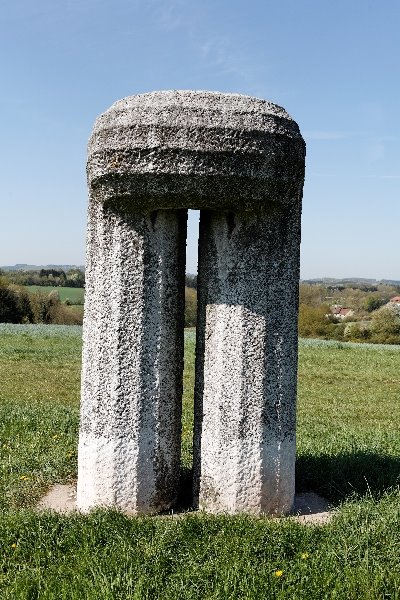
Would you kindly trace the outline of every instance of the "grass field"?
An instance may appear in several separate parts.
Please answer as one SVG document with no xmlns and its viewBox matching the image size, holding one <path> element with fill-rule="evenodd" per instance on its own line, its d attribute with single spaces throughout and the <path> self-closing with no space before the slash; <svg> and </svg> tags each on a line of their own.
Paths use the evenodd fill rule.
<svg viewBox="0 0 400 600">
<path fill-rule="evenodd" d="M 80 327 L 0 325 L 0 509 L 0 541 L 2 548 L 0 576 L 0 599 L 72 599 L 76 600 L 131 599 L 258 599 L 281 598 L 306 599 L 400 599 L 400 408 L 400 349 L 396 347 L 373 347 L 306 341 L 300 343 L 299 380 L 297 490 L 314 491 L 327 496 L 336 507 L 336 516 L 327 526 L 305 526 L 292 521 L 244 517 L 213 517 L 192 513 L 179 518 L 169 516 L 128 519 L 116 511 L 97 511 L 86 517 L 36 513 L 32 508 L 51 483 L 73 481 L 76 477 L 76 446 L 77 440 L 81 335 Z M 183 421 L 183 467 L 187 475 L 191 461 L 192 400 L 194 357 L 194 332 L 188 330 L 185 341 L 184 410 Z"/>
<path fill-rule="evenodd" d="M 44 293 L 48 294 L 54 291 L 58 292 L 61 302 L 65 302 L 65 300 L 69 300 L 71 304 L 83 304 L 84 300 L 84 288 L 63 287 L 43 286 L 37 286 L 33 285 L 31 286 L 24 286 L 28 292 L 33 293 L 38 291 Z"/>
</svg>

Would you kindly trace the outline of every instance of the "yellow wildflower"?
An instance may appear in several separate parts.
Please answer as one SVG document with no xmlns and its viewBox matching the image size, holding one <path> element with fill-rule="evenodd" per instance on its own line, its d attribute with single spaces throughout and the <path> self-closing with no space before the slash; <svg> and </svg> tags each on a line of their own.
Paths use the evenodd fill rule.
<svg viewBox="0 0 400 600">
<path fill-rule="evenodd" d="M 25 475 L 22 476 L 21 475 L 19 479 L 25 481 L 29 479 L 29 477 Z"/>
<path fill-rule="evenodd" d="M 275 576 L 279 578 L 280 577 L 283 575 L 283 571 L 281 570 L 276 570 L 274 574 L 275 574 Z"/>
<path fill-rule="evenodd" d="M 14 543 L 12 545 L 11 543 L 11 548 L 15 548 L 18 546 L 16 545 L 18 544 Z"/>
<path fill-rule="evenodd" d="M 301 554 L 301 558 L 302 560 L 306 560 L 309 556 L 310 555 L 306 552 L 305 552 Z"/>
</svg>

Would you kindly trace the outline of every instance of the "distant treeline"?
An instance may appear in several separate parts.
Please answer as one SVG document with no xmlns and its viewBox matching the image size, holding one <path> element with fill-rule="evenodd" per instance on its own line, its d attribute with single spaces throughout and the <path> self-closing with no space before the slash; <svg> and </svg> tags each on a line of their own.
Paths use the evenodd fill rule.
<svg viewBox="0 0 400 600">
<path fill-rule="evenodd" d="M 65 272 L 53 269 L 42 269 L 36 272 L 27 272 L 19 271 L 0 273 L 0 323 L 82 324 L 82 307 L 71 306 L 72 302 L 67 299 L 62 303 L 57 287 L 64 287 L 64 281 L 82 282 L 82 285 L 71 285 L 67 287 L 82 287 L 84 282 L 84 274 L 78 269 Z M 185 297 L 185 327 L 196 327 L 197 309 L 196 276 L 189 275 L 186 280 Z M 28 291 L 25 286 L 54 286 L 53 291 L 37 289 Z"/>
<path fill-rule="evenodd" d="M 38 291 L 34 293 L 30 293 L 22 286 L 18 286 L 14 284 L 8 284 L 0 278 L 0 323 L 20 323 L 67 324 L 82 324 L 82 311 L 74 307 L 68 306 L 60 301 L 59 295 L 56 290 L 49 293 Z"/>
<path fill-rule="evenodd" d="M 28 292 L 24 286 L 17 286 L 0 280 L 0 323 L 17 323 L 68 324 L 82 324 L 82 307 L 70 306 L 68 302 L 61 302 L 58 291 L 45 292 L 40 289 L 34 292 Z M 197 318 L 197 296 L 196 289 L 185 287 L 185 327 L 195 327 Z"/>
<path fill-rule="evenodd" d="M 85 273 L 81 270 L 77 268 L 70 269 L 66 271 L 52 268 L 43 268 L 39 270 L 12 270 L 8 269 L 3 274 L 0 268 L 0 275 L 6 275 L 8 281 L 16 285 L 27 286 L 33 285 L 38 286 L 70 287 L 83 288 L 85 285 Z M 185 279 L 185 284 L 187 288 L 197 289 L 197 275 L 186 274 Z"/>
<path fill-rule="evenodd" d="M 301 283 L 299 297 L 299 336 L 305 337 L 376 343 L 400 344 L 400 303 L 391 302 L 392 298 L 400 295 L 400 286 L 378 283 L 374 285 L 367 282 L 352 282 L 351 286 L 329 282 L 328 285 Z M 51 268 L 43 268 L 36 271 L 8 271 L 0 274 L 0 322 L 13 323 L 78 324 L 82 323 L 82 307 L 70 306 L 72 300 L 64 299 L 62 303 L 57 287 L 83 288 L 85 281 L 84 272 L 77 268 L 66 270 Z M 197 275 L 185 274 L 185 327 L 195 327 L 197 319 Z M 341 319 L 335 315 L 333 308 L 338 306 L 347 308 L 347 315 Z M 28 291 L 25 286 L 49 286 L 55 288 L 51 291 L 38 289 Z"/>
<path fill-rule="evenodd" d="M 336 278 L 323 278 L 321 279 L 309 279 L 301 280 L 299 284 L 326 286 L 324 287 L 336 288 L 340 287 L 343 289 L 347 288 L 360 289 L 369 289 L 372 291 L 378 290 L 380 286 L 389 286 L 400 287 L 400 280 L 395 280 L 383 279 L 379 280 L 368 278 L 344 278 L 340 279 Z"/>
<path fill-rule="evenodd" d="M 66 271 L 50 268 L 48 269 L 42 269 L 35 271 L 26 271 L 18 270 L 14 271 L 8 270 L 2 275 L 6 275 L 8 281 L 14 285 L 27 286 L 33 285 L 38 286 L 70 287 L 83 288 L 85 284 L 85 273 L 79 269 L 71 269 Z M 2 274 L 0 270 L 0 277 Z"/>
<path fill-rule="evenodd" d="M 299 315 L 298 328 L 300 337 L 331 339 L 343 341 L 391 344 L 400 344 L 400 306 L 394 302 L 390 302 L 392 298 L 398 296 L 400 291 L 400 286 L 381 283 L 374 285 L 363 282 L 353 282 L 348 286 L 333 284 L 325 285 L 301 282 L 299 290 Z M 338 318 L 332 311 L 332 307 L 339 307 L 349 309 L 348 315 L 343 318 Z"/>
<path fill-rule="evenodd" d="M 187 274 L 186 273 L 185 280 L 185 286 L 189 288 L 197 289 L 197 275 Z"/>
</svg>

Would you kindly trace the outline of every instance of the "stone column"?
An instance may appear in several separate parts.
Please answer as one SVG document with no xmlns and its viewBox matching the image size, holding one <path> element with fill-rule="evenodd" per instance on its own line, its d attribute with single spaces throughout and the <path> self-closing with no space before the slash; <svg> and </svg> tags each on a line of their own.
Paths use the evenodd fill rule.
<svg viewBox="0 0 400 600">
<path fill-rule="evenodd" d="M 179 488 L 183 336 L 185 251 L 186 235 L 186 211 L 115 212 L 92 199 L 89 210 L 87 250 L 86 291 L 83 344 L 83 359 L 77 503 L 80 510 L 86 511 L 96 506 L 115 506 L 129 513 L 152 513 L 167 509 L 174 503 Z"/>
<path fill-rule="evenodd" d="M 196 421 L 195 438 L 195 492 L 200 508 L 210 512 L 284 513 L 290 510 L 294 499 L 296 378 L 297 374 L 297 321 L 299 266 L 300 207 L 298 203 L 289 207 L 273 206 L 250 212 L 233 212 L 202 211 L 200 226 L 198 292 L 199 304 L 198 341 L 195 406 Z"/>
<path fill-rule="evenodd" d="M 203 210 L 201 221 L 199 283 L 199 306 L 195 416 L 195 496 L 207 511 L 285 512 L 290 508 L 294 487 L 294 422 L 297 342 L 296 329 L 301 197 L 304 174 L 305 145 L 297 125 L 284 109 L 266 100 L 235 94 L 173 90 L 128 97 L 117 102 L 97 119 L 89 144 L 88 179 L 90 194 L 87 281 L 84 332 L 81 427 L 79 454 L 78 505 L 83 511 L 97 505 L 118 506 L 128 512 L 153 512 L 170 507 L 177 493 L 180 434 L 180 399 L 182 383 L 184 260 L 186 208 Z"/>
</svg>

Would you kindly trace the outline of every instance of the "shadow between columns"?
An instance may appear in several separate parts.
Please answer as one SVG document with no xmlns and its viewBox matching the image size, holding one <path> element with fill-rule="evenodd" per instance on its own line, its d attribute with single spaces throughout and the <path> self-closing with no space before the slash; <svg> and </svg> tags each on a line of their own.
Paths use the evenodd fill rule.
<svg viewBox="0 0 400 600">
<path fill-rule="evenodd" d="M 186 512 L 195 510 L 194 506 L 193 493 L 193 469 L 185 467 L 181 467 L 181 473 L 179 490 L 176 505 L 175 503 L 174 509 L 178 512 Z"/>
</svg>

